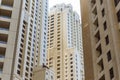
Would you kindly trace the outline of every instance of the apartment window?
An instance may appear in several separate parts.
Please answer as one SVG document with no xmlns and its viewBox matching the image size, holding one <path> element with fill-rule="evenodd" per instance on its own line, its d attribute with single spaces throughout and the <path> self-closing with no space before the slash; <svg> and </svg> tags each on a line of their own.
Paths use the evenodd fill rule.
<svg viewBox="0 0 120 80">
<path fill-rule="evenodd" d="M 104 75 L 98 80 L 105 80 L 105 76 Z"/>
<path fill-rule="evenodd" d="M 100 0 L 100 4 L 104 3 L 103 2 L 103 0 Z"/>
<path fill-rule="evenodd" d="M 73 64 L 73 62 L 70 62 L 70 64 Z"/>
<path fill-rule="evenodd" d="M 60 50 L 60 48 L 57 48 L 57 50 Z"/>
<path fill-rule="evenodd" d="M 57 66 L 60 66 L 60 64 L 57 64 Z"/>
<path fill-rule="evenodd" d="M 59 58 L 60 58 L 60 56 L 56 57 Z"/>
<path fill-rule="evenodd" d="M 98 22 L 98 17 L 93 24 L 95 25 L 95 29 L 97 29 L 99 25 Z"/>
<path fill-rule="evenodd" d="M 22 58 L 22 54 L 19 54 L 19 57 Z"/>
<path fill-rule="evenodd" d="M 98 31 L 95 36 L 96 44 L 100 39 L 100 32 Z"/>
<path fill-rule="evenodd" d="M 60 76 L 57 76 L 57 78 L 60 78 Z"/>
<path fill-rule="evenodd" d="M 115 4 L 115 6 L 117 6 L 120 0 L 114 0 Z"/>
<path fill-rule="evenodd" d="M 20 71 L 18 70 L 17 69 L 17 74 L 21 75 L 20 74 Z"/>
<path fill-rule="evenodd" d="M 70 67 L 73 68 L 73 66 Z"/>
<path fill-rule="evenodd" d="M 99 68 L 99 72 L 103 71 L 104 70 L 103 59 L 101 59 L 98 63 Z"/>
<path fill-rule="evenodd" d="M 70 71 L 73 72 L 73 70 Z"/>
<path fill-rule="evenodd" d="M 111 54 L 110 50 L 109 52 L 108 50 L 107 57 L 108 61 L 110 61 L 112 59 Z"/>
<path fill-rule="evenodd" d="M 30 68 L 26 67 L 26 71 L 29 71 L 29 69 Z"/>
<path fill-rule="evenodd" d="M 26 74 L 24 75 L 28 77 L 28 73 L 24 73 Z"/>
<path fill-rule="evenodd" d="M 119 11 L 117 13 L 118 22 L 120 22 L 120 8 Z"/>
<path fill-rule="evenodd" d="M 60 72 L 57 72 L 57 74 L 60 74 Z"/>
<path fill-rule="evenodd" d="M 104 28 L 105 31 L 107 29 L 107 25 L 106 20 L 103 24 Z"/>
<path fill-rule="evenodd" d="M 18 62 L 21 63 L 22 62 L 21 59 L 18 59 Z"/>
<path fill-rule="evenodd" d="M 108 34 L 105 38 L 106 44 L 107 46 L 109 43 L 109 39 Z"/>
<path fill-rule="evenodd" d="M 103 9 L 102 9 L 102 16 L 103 18 L 105 14 L 105 10 Z"/>
<path fill-rule="evenodd" d="M 96 0 L 91 0 L 91 5 L 93 8 L 94 4 L 95 6 Z"/>
<path fill-rule="evenodd" d="M 97 56 L 99 57 L 102 53 L 102 51 L 101 44 L 97 47 L 96 52 L 97 50 Z"/>
<path fill-rule="evenodd" d="M 114 78 L 114 74 L 113 69 L 112 67 L 109 71 L 110 75 L 110 79 L 112 80 Z"/>
</svg>

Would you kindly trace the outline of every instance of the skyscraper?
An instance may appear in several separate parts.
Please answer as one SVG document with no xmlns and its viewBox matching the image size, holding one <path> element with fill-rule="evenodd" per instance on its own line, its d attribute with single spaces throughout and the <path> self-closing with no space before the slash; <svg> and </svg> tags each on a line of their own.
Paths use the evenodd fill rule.
<svg viewBox="0 0 120 80">
<path fill-rule="evenodd" d="M 46 63 L 46 48 L 47 32 L 47 13 L 48 5 L 47 0 L 0 0 L 0 73 L 0 80 L 32 80 L 32 76 L 33 68 L 34 66 L 38 66 Z"/>
<path fill-rule="evenodd" d="M 82 40 L 82 36 L 81 31 L 82 31 L 78 14 L 77 13 L 73 11 L 72 7 L 69 3 L 69 5 L 62 4 L 58 4 L 58 5 L 53 6 L 50 11 L 48 19 L 48 26 L 47 49 L 47 56 L 48 54 L 47 63 L 48 67 L 53 68 L 55 77 L 55 80 L 67 80 L 65 79 L 72 80 L 82 80 L 83 76 L 84 77 L 83 65 L 83 61 Z"/>
<path fill-rule="evenodd" d="M 81 6 L 82 18 L 83 40 L 83 44 L 85 67 L 85 80 L 120 80 L 120 53 L 119 55 L 120 51 L 120 0 L 81 0 Z"/>
</svg>

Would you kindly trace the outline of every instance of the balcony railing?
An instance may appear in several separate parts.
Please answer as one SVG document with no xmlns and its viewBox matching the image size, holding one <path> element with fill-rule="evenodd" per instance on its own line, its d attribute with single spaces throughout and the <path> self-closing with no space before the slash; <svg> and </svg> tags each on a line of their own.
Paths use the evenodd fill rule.
<svg viewBox="0 0 120 80">
<path fill-rule="evenodd" d="M 0 30 L 3 30 L 8 31 L 10 29 L 6 28 L 1 28 L 0 26 Z"/>
<path fill-rule="evenodd" d="M 0 41 L 0 43 L 5 44 L 6 44 L 8 43 L 4 41 Z"/>
<path fill-rule="evenodd" d="M 0 68 L 0 74 L 4 73 L 3 72 L 2 68 L 1 70 Z"/>
<path fill-rule="evenodd" d="M 5 18 L 10 19 L 12 17 L 4 16 L 0 15 L 1 18 Z"/>
<path fill-rule="evenodd" d="M 5 58 L 5 56 L 4 55 L 0 55 L 0 58 Z"/>
</svg>

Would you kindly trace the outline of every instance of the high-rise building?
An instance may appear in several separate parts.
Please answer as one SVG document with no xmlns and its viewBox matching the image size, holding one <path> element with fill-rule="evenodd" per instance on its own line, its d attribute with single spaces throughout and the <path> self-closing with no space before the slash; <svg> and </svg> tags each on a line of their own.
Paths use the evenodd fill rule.
<svg viewBox="0 0 120 80">
<path fill-rule="evenodd" d="M 48 26 L 47 49 L 47 54 L 48 58 L 47 59 L 47 63 L 48 67 L 53 68 L 55 77 L 55 80 L 83 80 L 84 76 L 83 65 L 83 59 L 82 42 L 82 31 L 80 23 L 80 20 L 78 14 L 75 12 L 73 10 L 71 5 L 59 4 L 54 6 L 53 6 L 50 11 L 48 18 Z"/>
<path fill-rule="evenodd" d="M 35 67 L 33 73 L 33 80 L 56 80 L 54 78 L 54 74 L 53 70 L 48 68 L 47 66 L 43 65 L 44 66 Z"/>
<path fill-rule="evenodd" d="M 47 30 L 47 18 L 48 0 L 0 0 L 0 80 L 32 80 L 33 68 L 34 66 L 38 66 L 46 63 L 46 52 Z"/>
<path fill-rule="evenodd" d="M 120 0 L 81 0 L 81 7 L 82 17 L 83 41 L 83 47 L 85 66 L 85 80 L 120 80 Z"/>
</svg>

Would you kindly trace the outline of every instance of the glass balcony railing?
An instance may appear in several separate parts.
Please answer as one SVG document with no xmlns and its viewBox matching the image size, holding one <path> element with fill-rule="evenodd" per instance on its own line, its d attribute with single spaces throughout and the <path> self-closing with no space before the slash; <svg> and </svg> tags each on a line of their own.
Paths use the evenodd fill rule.
<svg viewBox="0 0 120 80">
<path fill-rule="evenodd" d="M 7 8 L 11 8 L 10 9 L 14 7 L 6 5 L 0 5 Z"/>
<path fill-rule="evenodd" d="M 10 19 L 12 17 L 4 16 L 0 15 L 1 18 L 5 18 Z"/>
<path fill-rule="evenodd" d="M 3 30 L 8 31 L 10 29 L 5 28 L 1 28 L 0 26 L 0 30 Z"/>
<path fill-rule="evenodd" d="M 0 74 L 4 73 L 2 72 L 4 71 L 0 70 Z"/>
<path fill-rule="evenodd" d="M 0 41 L 0 43 L 5 44 L 6 44 L 8 43 L 4 41 Z"/>
<path fill-rule="evenodd" d="M 5 58 L 5 56 L 4 55 L 0 55 L 0 58 Z"/>
<path fill-rule="evenodd" d="M 0 68 L 0 74 L 4 73 L 3 72 L 2 68 L 1 70 Z"/>
</svg>

